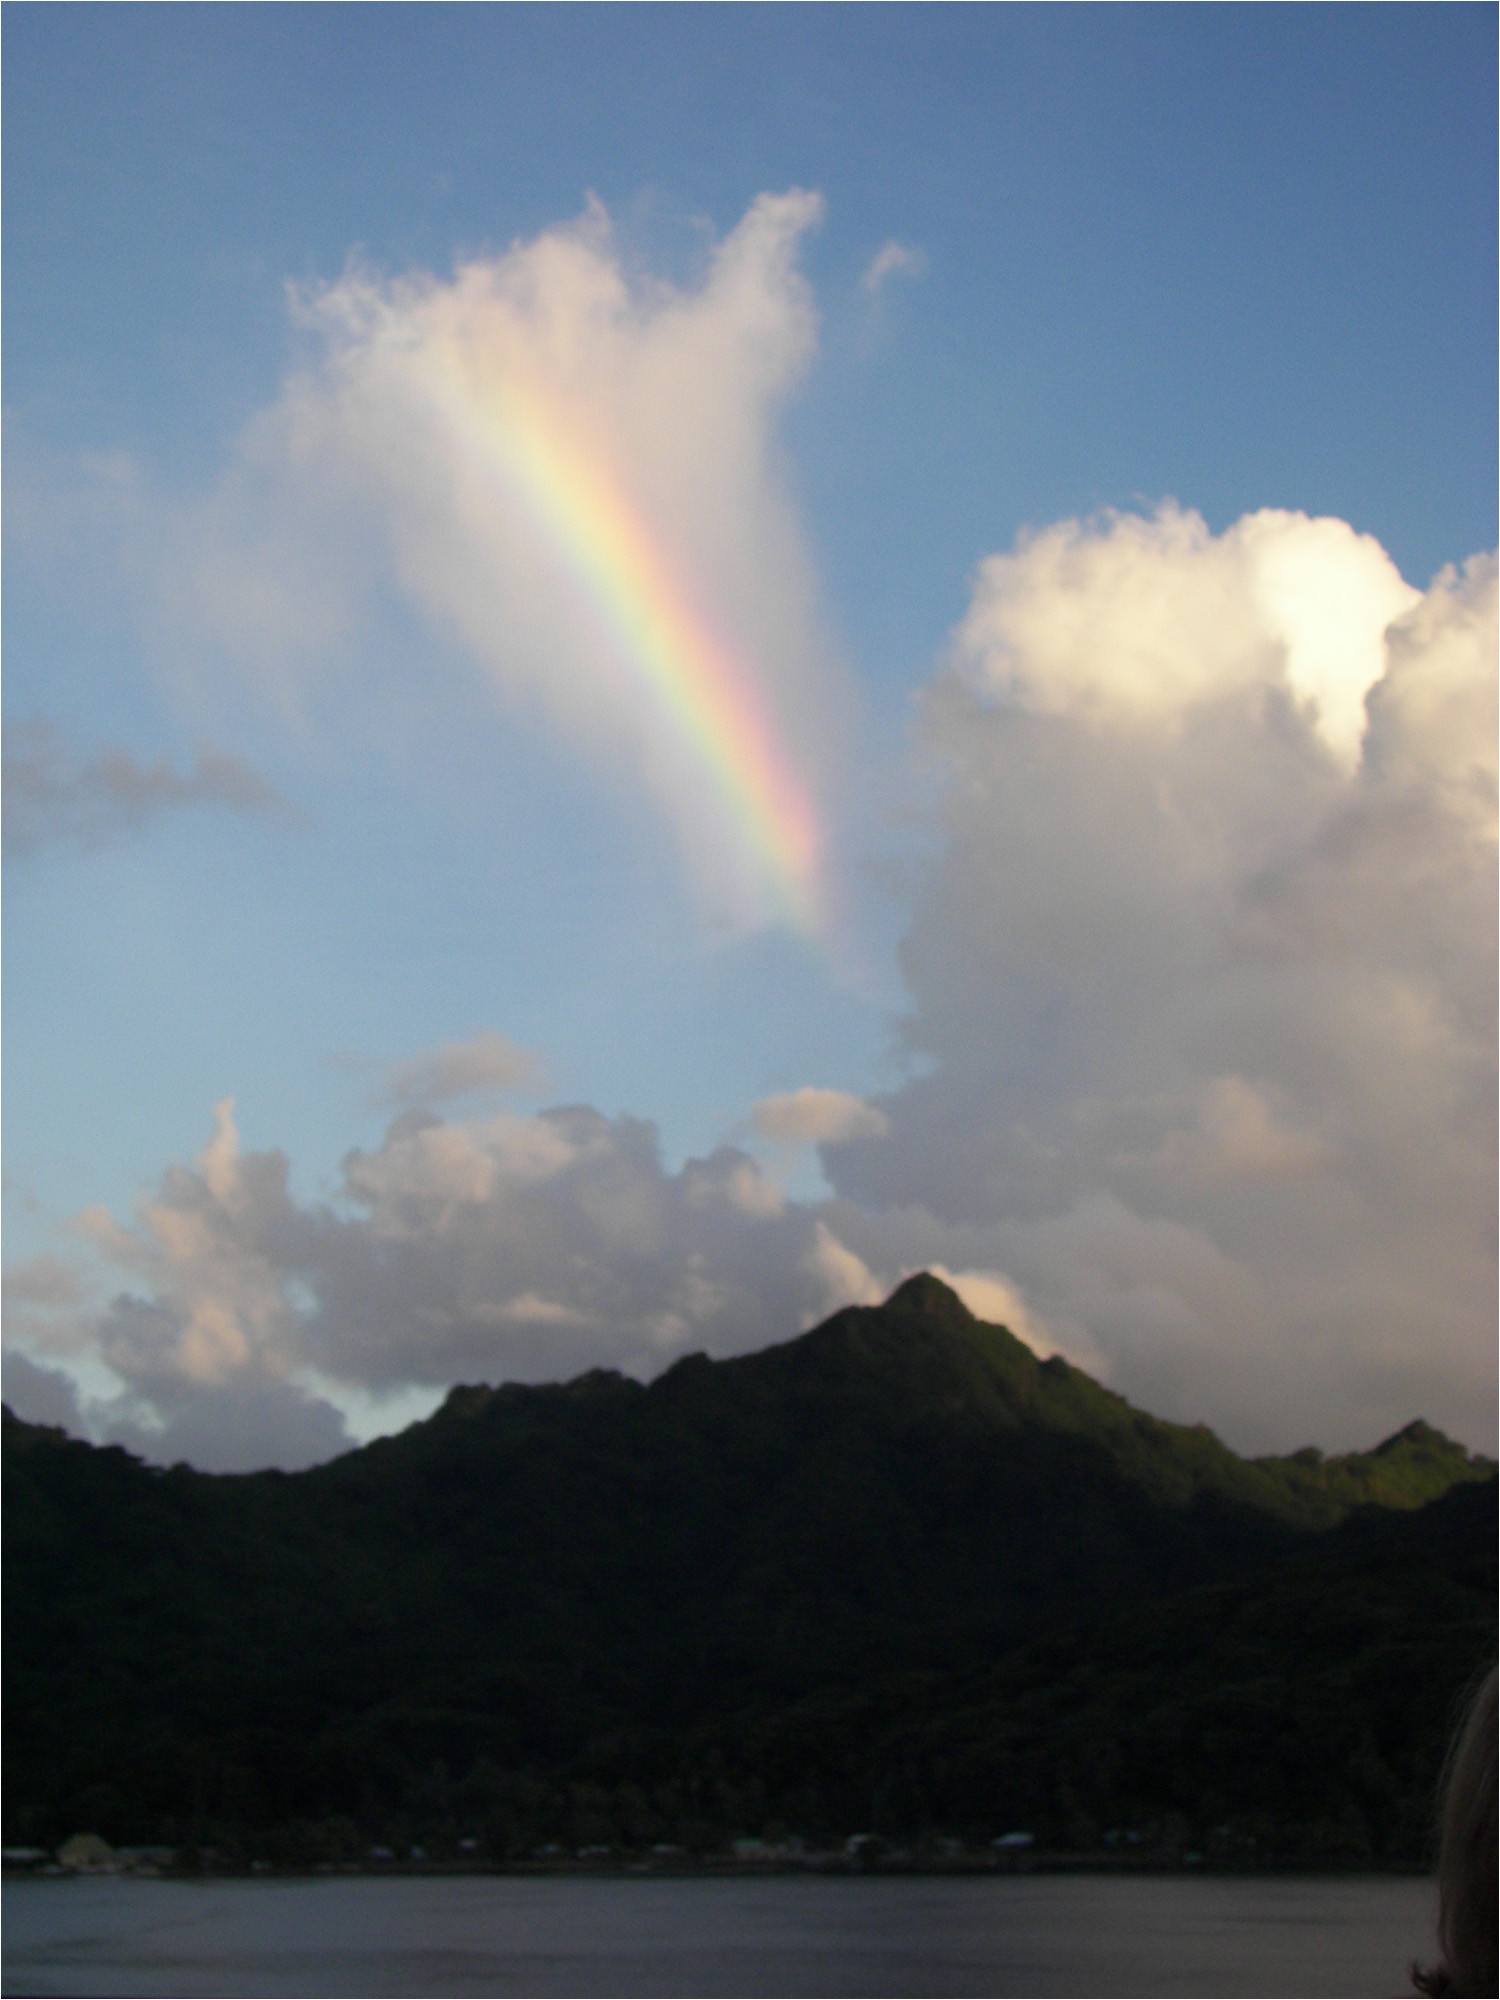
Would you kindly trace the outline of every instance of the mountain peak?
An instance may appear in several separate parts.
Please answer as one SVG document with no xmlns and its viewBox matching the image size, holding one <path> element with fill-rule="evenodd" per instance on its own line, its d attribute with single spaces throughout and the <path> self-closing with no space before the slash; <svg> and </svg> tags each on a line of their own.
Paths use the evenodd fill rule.
<svg viewBox="0 0 1500 2000">
<path fill-rule="evenodd" d="M 1387 1453 L 1402 1444 L 1422 1444 L 1435 1443 L 1446 1445 L 1450 1443 L 1446 1436 L 1418 1416 L 1373 1448 L 1375 1453 Z"/>
<path fill-rule="evenodd" d="M 1440 1430 L 1419 1417 L 1410 1422 L 1374 1447 L 1369 1456 L 1374 1459 L 1409 1453 L 1420 1453 L 1468 1459 L 1472 1456 L 1462 1444 L 1457 1443 Z"/>
<path fill-rule="evenodd" d="M 901 1283 L 885 1302 L 885 1309 L 951 1320 L 970 1321 L 973 1316 L 954 1289 L 930 1272 L 922 1271 L 911 1276 Z"/>
</svg>

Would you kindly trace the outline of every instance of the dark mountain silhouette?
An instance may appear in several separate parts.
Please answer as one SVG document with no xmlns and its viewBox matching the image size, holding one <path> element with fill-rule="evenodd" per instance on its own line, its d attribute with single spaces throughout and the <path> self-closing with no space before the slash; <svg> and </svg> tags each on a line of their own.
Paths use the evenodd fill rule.
<svg viewBox="0 0 1500 2000">
<path fill-rule="evenodd" d="M 922 1274 L 877 1308 L 851 1308 L 788 1344 L 722 1363 L 691 1355 L 647 1387 L 602 1370 L 557 1387 L 456 1388 L 433 1419 L 307 1472 L 228 1476 L 166 1470 L 6 1417 L 8 1839 L 52 1842 L 85 1823 L 116 1839 L 193 1840 L 332 1856 L 399 1824 L 438 1845 L 479 1823 L 490 1851 L 526 1851 L 538 1839 L 721 1839 L 800 1816 L 808 1833 L 847 1833 L 882 1812 L 899 1832 L 1023 1810 L 1061 1842 L 1127 1810 L 1184 1828 L 1264 1795 L 1276 1699 L 1311 1646 L 1319 1662 L 1292 1733 L 1301 1791 L 1362 1755 L 1391 1808 L 1289 1814 L 1261 1805 L 1261 1851 L 1363 1841 L 1365 1852 L 1412 1852 L 1450 1700 L 1484 1648 L 1492 1614 L 1494 1468 L 1419 1421 L 1367 1454 L 1242 1460 L 1210 1432 L 1149 1417 L 1057 1357 L 1043 1363 L 1003 1328 L 977 1322 L 947 1286 Z M 1421 1685 L 1405 1726 L 1364 1667 L 1394 1649 Z M 1364 1689 L 1355 1732 L 1313 1726 L 1349 1685 Z M 1182 1725 L 1169 1758 L 1158 1739 L 1166 1713 Z M 1325 1612 L 1348 1600 L 1342 1640 Z"/>
</svg>

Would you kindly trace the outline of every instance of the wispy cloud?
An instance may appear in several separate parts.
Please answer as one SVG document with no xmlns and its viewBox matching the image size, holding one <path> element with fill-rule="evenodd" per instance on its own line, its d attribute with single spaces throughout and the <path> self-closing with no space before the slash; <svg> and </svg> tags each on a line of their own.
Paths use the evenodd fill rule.
<svg viewBox="0 0 1500 2000">
<path fill-rule="evenodd" d="M 3 843 L 6 856 L 20 859 L 50 845 L 102 846 L 137 833 L 162 815 L 185 808 L 217 806 L 240 812 L 287 815 L 287 807 L 270 785 L 240 759 L 213 750 L 201 749 L 186 770 L 177 770 L 166 757 L 145 765 L 121 749 L 106 749 L 81 762 L 69 756 L 55 727 L 45 720 L 5 726 L 3 758 Z"/>
<path fill-rule="evenodd" d="M 463 1040 L 448 1042 L 388 1068 L 381 1100 L 398 1108 L 432 1105 L 483 1092 L 534 1092 L 544 1085 L 544 1069 L 538 1057 L 492 1030 L 482 1030 Z"/>
<path fill-rule="evenodd" d="M 863 289 L 873 297 L 893 278 L 913 279 L 923 275 L 927 267 L 926 255 L 921 249 L 905 245 L 895 239 L 891 239 L 882 245 L 867 267 L 862 279 Z"/>
</svg>

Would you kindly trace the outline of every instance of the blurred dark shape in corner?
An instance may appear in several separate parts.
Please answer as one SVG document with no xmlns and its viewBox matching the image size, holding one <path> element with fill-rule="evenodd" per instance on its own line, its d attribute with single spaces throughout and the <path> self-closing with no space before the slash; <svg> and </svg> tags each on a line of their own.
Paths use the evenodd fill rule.
<svg viewBox="0 0 1500 2000">
<path fill-rule="evenodd" d="M 1446 1761 L 1442 1789 L 1438 1930 L 1441 1959 L 1431 1968 L 1410 1968 L 1416 1991 L 1428 1995 L 1476 1996 L 1496 1995 L 1500 1972 L 1497 1968 L 1497 1674 L 1492 1666 L 1469 1704 Z"/>
</svg>

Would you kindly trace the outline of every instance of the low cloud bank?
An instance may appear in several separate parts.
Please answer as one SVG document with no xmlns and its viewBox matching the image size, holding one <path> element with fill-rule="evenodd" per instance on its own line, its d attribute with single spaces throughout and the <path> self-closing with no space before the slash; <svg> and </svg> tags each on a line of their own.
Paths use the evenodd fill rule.
<svg viewBox="0 0 1500 2000">
<path fill-rule="evenodd" d="M 1414 593 L 1373 543 L 1339 523 L 1264 512 L 1215 537 L 1194 515 L 1171 510 L 1052 529 L 983 565 L 950 662 L 925 695 L 921 746 L 941 771 L 939 852 L 918 895 L 902 959 L 912 1007 L 901 1033 L 926 1073 L 874 1102 L 812 1085 L 760 1102 L 749 1122 L 768 1151 L 817 1144 L 832 1199 L 792 1201 L 764 1165 L 733 1145 L 668 1172 L 652 1125 L 579 1107 L 443 1122 L 428 1106 L 483 1081 L 508 1088 L 519 1054 L 497 1036 L 426 1054 L 389 1080 L 405 1111 L 374 1150 L 348 1155 L 336 1199 L 295 1202 L 281 1154 L 241 1152 L 228 1104 L 196 1164 L 171 1168 L 127 1229 L 102 1212 L 79 1218 L 83 1264 L 44 1259 L 13 1274 L 10 1334 L 22 1354 L 18 1400 L 43 1414 L 78 1385 L 80 1421 L 160 1456 L 193 1439 L 200 1463 L 305 1462 L 346 1435 L 337 1406 L 466 1379 L 555 1379 L 602 1362 L 648 1376 L 691 1347 L 726 1355 L 788 1336 L 844 1302 L 876 1298 L 913 1268 L 934 1265 L 1041 1351 L 1061 1350 L 1162 1415 L 1210 1422 L 1242 1450 L 1365 1446 L 1419 1413 L 1473 1445 L 1493 1449 L 1495 1412 L 1496 563 L 1481 557 Z"/>
<path fill-rule="evenodd" d="M 104 1211 L 87 1211 L 75 1224 L 96 1270 L 127 1273 L 131 1288 L 101 1303 L 88 1278 L 49 1258 L 12 1273 L 10 1337 L 24 1353 L 16 1390 L 20 1410 L 58 1421 L 58 1368 L 83 1363 L 105 1387 L 78 1400 L 82 1424 L 158 1458 L 176 1453 L 224 1470 L 263 1462 L 306 1463 L 348 1443 L 336 1405 L 342 1384 L 354 1399 L 473 1379 L 554 1380 L 602 1363 L 648 1377 L 692 1347 L 722 1355 L 760 1347 L 814 1321 L 852 1297 L 875 1297 L 872 1277 L 815 1213 L 788 1202 L 748 1155 L 728 1146 L 671 1174 L 662 1165 L 654 1127 L 576 1107 L 450 1124 L 420 1110 L 395 1119 L 378 1148 L 346 1157 L 338 1203 L 301 1205 L 288 1192 L 288 1161 L 278 1153 L 242 1153 L 229 1101 L 218 1107 L 215 1134 L 193 1165 L 172 1168 L 126 1229 Z"/>
</svg>

